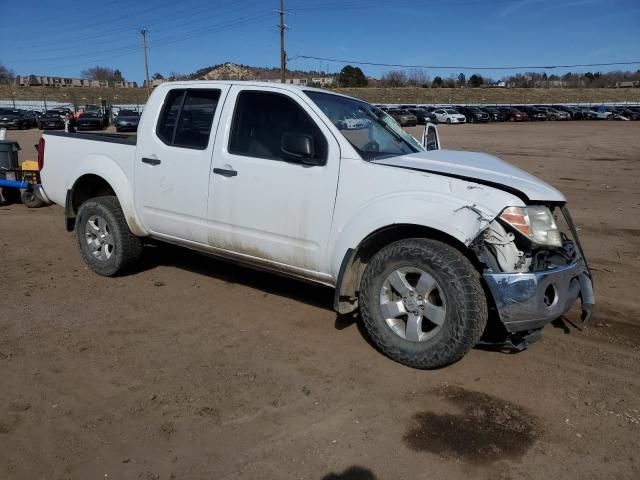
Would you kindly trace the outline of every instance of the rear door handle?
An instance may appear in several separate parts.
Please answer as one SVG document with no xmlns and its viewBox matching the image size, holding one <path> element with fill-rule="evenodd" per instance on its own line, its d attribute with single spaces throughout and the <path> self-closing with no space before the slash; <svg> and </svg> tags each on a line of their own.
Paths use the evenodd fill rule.
<svg viewBox="0 0 640 480">
<path fill-rule="evenodd" d="M 144 157 L 140 160 L 142 160 L 142 162 L 153 166 L 158 165 L 162 162 L 161 161 L 160 159 L 148 158 Z"/>
<path fill-rule="evenodd" d="M 232 169 L 213 168 L 213 172 L 216 174 L 221 175 L 226 177 L 230 177 L 237 176 L 238 172 Z"/>
</svg>

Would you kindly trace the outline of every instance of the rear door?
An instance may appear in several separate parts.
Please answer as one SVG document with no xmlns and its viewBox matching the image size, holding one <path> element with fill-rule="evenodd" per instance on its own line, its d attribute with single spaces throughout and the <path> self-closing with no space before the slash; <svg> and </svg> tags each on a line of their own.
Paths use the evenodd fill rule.
<svg viewBox="0 0 640 480">
<path fill-rule="evenodd" d="M 135 165 L 135 189 L 136 206 L 146 228 L 155 235 L 187 240 L 207 244 L 207 208 L 212 154 L 214 146 L 215 129 L 220 115 L 221 106 L 228 90 L 226 85 L 203 87 L 175 88 L 167 91 L 163 105 L 150 124 L 146 121 L 138 137 Z"/>
<path fill-rule="evenodd" d="M 323 261 L 332 221 L 338 180 L 340 154 L 338 142 L 323 121 L 310 106 L 304 94 L 278 88 L 233 86 L 226 101 L 223 114 L 224 124 L 220 127 L 214 151 L 213 172 L 209 199 L 210 223 L 209 241 L 212 246 L 248 256 L 255 260 L 262 260 L 316 272 L 326 271 Z M 313 138 L 314 157 L 321 160 L 321 165 L 309 165 L 286 154 L 283 150 L 283 141 L 287 135 L 301 135 Z"/>
</svg>

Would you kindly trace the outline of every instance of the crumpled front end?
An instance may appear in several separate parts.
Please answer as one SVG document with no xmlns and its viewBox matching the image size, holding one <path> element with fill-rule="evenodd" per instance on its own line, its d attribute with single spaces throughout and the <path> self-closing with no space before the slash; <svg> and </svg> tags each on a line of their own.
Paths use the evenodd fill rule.
<svg viewBox="0 0 640 480">
<path fill-rule="evenodd" d="M 483 277 L 492 296 L 498 319 L 508 334 L 521 333 L 520 338 L 539 329 L 566 313 L 579 298 L 582 303 L 582 320 L 586 321 L 590 318 L 595 301 L 592 277 L 582 250 L 576 230 L 568 210 L 564 206 L 560 209 L 566 228 L 560 232 L 562 244 L 552 247 L 536 245 L 524 239 L 497 218 L 481 233 L 472 246 L 481 262 L 486 266 Z"/>
</svg>

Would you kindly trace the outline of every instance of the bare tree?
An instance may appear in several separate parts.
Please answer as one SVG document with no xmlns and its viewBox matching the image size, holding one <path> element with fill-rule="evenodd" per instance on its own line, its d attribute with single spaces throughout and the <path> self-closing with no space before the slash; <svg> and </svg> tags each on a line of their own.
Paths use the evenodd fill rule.
<svg viewBox="0 0 640 480">
<path fill-rule="evenodd" d="M 168 79 L 169 81 L 173 81 L 180 80 L 186 78 L 186 75 L 173 71 L 172 71 L 170 72 L 169 73 Z"/>
<path fill-rule="evenodd" d="M 0 84 L 8 84 L 12 83 L 15 76 L 13 71 L 4 66 L 5 65 L 0 64 Z"/>
<path fill-rule="evenodd" d="M 407 82 L 407 77 L 405 71 L 390 71 L 383 74 L 381 78 L 381 82 L 383 86 L 388 87 L 399 87 L 406 86 Z"/>
<path fill-rule="evenodd" d="M 425 71 L 421 69 L 410 69 L 407 74 L 407 82 L 409 86 L 419 87 L 428 86 L 429 78 Z"/>
<path fill-rule="evenodd" d="M 95 66 L 82 71 L 81 76 L 86 79 L 92 80 L 109 81 L 114 81 L 115 77 L 115 71 L 108 67 L 99 66 Z"/>
</svg>

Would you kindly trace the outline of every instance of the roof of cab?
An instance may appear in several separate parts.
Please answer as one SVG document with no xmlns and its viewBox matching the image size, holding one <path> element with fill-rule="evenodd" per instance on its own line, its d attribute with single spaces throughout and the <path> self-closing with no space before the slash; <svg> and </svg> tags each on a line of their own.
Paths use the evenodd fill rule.
<svg viewBox="0 0 640 480">
<path fill-rule="evenodd" d="M 344 97 L 360 101 L 364 100 L 354 97 L 331 91 L 323 89 L 302 85 L 284 84 L 279 82 L 275 82 L 234 80 L 192 80 L 184 81 L 179 80 L 175 81 L 163 82 L 154 89 L 162 89 L 180 86 L 188 87 L 190 85 L 241 85 L 247 87 L 264 87 L 275 88 L 288 91 L 299 92 L 303 90 L 308 91 L 312 91 Z"/>
</svg>

